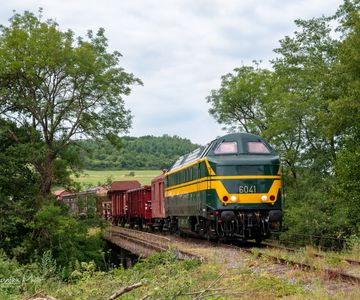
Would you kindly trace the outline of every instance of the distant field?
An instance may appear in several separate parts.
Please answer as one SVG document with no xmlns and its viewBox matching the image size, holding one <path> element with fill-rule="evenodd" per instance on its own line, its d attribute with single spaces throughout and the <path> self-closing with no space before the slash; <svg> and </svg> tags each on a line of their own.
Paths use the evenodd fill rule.
<svg viewBox="0 0 360 300">
<path fill-rule="evenodd" d="M 106 183 L 109 177 L 113 181 L 136 180 L 143 184 L 150 184 L 152 179 L 153 178 L 161 174 L 163 172 L 160 170 L 113 170 L 115 171 L 109 170 L 98 171 L 90 170 L 84 170 L 84 171 L 79 178 L 73 177 L 74 181 L 81 183 L 85 186 L 95 186 Z M 127 176 L 130 172 L 134 172 L 136 176 Z"/>
</svg>

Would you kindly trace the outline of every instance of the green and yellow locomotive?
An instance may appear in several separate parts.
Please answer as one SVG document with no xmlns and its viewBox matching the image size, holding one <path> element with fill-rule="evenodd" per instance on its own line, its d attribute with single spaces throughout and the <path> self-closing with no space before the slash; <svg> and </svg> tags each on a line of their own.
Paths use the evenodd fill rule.
<svg viewBox="0 0 360 300">
<path fill-rule="evenodd" d="M 261 137 L 246 133 L 234 133 L 218 138 L 207 145 L 179 158 L 170 170 L 165 175 L 165 212 L 170 220 L 170 227 L 183 233 L 196 233 L 209 238 L 236 239 L 254 239 L 258 242 L 268 237 L 271 231 L 279 229 L 282 218 L 282 190 L 280 161 L 278 156 L 271 146 Z"/>
</svg>

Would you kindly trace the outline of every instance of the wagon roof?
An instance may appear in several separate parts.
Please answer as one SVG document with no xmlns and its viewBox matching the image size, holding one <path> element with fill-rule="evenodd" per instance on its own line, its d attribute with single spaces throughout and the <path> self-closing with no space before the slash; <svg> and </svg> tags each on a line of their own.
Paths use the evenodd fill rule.
<svg viewBox="0 0 360 300">
<path fill-rule="evenodd" d="M 138 188 L 141 186 L 140 182 L 133 180 L 135 181 L 116 181 L 112 182 L 110 191 L 125 191 L 131 189 Z"/>
</svg>

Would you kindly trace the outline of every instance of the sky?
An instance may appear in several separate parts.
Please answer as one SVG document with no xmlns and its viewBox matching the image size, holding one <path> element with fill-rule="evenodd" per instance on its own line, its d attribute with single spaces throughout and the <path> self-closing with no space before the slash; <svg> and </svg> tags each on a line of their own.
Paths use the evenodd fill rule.
<svg viewBox="0 0 360 300">
<path fill-rule="evenodd" d="M 8 0 L 1 3 L 0 24 L 6 25 L 14 10 L 19 13 L 27 10 L 37 13 L 39 7 L 43 8 L 44 19 L 55 19 L 62 30 L 72 29 L 77 36 L 84 36 L 89 29 L 96 30 L 102 26 L 105 30 L 105 34 L 109 40 L 109 51 L 118 50 L 123 56 L 119 64 L 128 72 L 132 73 L 143 81 L 144 85 L 133 87 L 131 95 L 125 98 L 126 107 L 131 110 L 133 117 L 133 125 L 128 134 L 134 136 L 152 135 L 159 136 L 164 134 L 175 135 L 190 139 L 193 143 L 204 144 L 226 133 L 208 112 L 210 105 L 205 101 L 211 90 L 219 88 L 222 76 L 230 72 L 235 68 L 251 64 L 253 60 L 262 60 L 261 67 L 270 67 L 268 61 L 276 56 L 272 50 L 280 46 L 278 41 L 296 30 L 294 19 L 305 19 L 333 14 L 343 1 L 337 0 L 146 0 L 21 0 Z"/>
</svg>

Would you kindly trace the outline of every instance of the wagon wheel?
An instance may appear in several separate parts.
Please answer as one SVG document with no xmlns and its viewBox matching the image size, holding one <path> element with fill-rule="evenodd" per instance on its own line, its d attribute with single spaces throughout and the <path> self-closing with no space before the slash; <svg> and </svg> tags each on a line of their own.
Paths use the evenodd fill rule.
<svg viewBox="0 0 360 300">
<path fill-rule="evenodd" d="M 163 232 L 163 228 L 164 226 L 162 223 L 158 228 L 159 233 L 160 232 Z"/>
<path fill-rule="evenodd" d="M 124 218 L 121 220 L 121 225 L 120 223 L 121 227 L 125 227 L 126 221 Z"/>
</svg>

